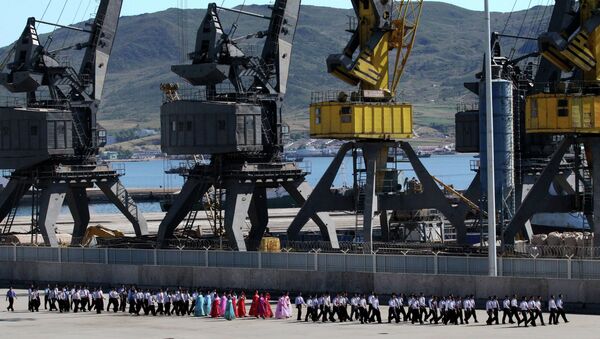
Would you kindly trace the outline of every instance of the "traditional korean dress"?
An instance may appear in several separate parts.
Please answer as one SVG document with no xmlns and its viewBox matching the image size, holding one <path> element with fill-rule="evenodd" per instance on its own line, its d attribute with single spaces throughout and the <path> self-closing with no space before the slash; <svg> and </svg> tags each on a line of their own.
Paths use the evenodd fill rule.
<svg viewBox="0 0 600 339">
<path fill-rule="evenodd" d="M 291 303 L 289 296 L 285 295 L 287 296 L 284 296 L 283 312 L 286 318 L 290 318 L 292 316 L 292 312 Z"/>
<path fill-rule="evenodd" d="M 220 314 L 222 317 L 225 313 L 227 306 L 227 302 L 228 298 L 226 296 L 222 296 L 221 298 L 220 309 Z"/>
<path fill-rule="evenodd" d="M 239 318 L 246 317 L 246 312 L 245 303 L 246 299 L 244 294 L 243 293 L 237 301 L 237 315 Z"/>
<path fill-rule="evenodd" d="M 252 300 L 251 306 L 249 311 L 249 315 L 252 316 L 256 317 L 260 316 L 258 310 L 258 309 L 260 305 L 260 298 L 258 294 L 259 293 L 255 293 Z"/>
<path fill-rule="evenodd" d="M 216 318 L 222 315 L 220 313 L 221 308 L 220 306 L 221 300 L 219 297 L 215 297 L 214 301 L 213 301 L 210 315 L 212 318 Z"/>
<path fill-rule="evenodd" d="M 274 315 L 270 305 L 270 295 L 268 292 L 265 296 L 265 303 L 266 307 L 265 314 L 265 318 L 272 318 L 273 316 Z"/>
<path fill-rule="evenodd" d="M 224 318 L 229 321 L 233 320 L 236 318 L 235 313 L 235 307 L 233 306 L 233 302 L 231 298 L 228 298 L 226 302 L 226 309 L 224 313 Z"/>
<path fill-rule="evenodd" d="M 257 309 L 257 317 L 266 318 L 267 316 L 267 306 L 265 297 L 261 296 L 259 299 L 259 301 Z"/>
<path fill-rule="evenodd" d="M 236 295 L 232 295 L 231 300 L 234 312 L 236 318 L 239 317 L 237 307 L 237 297 Z"/>
<path fill-rule="evenodd" d="M 206 316 L 206 314 L 204 312 L 205 308 L 204 303 L 205 303 L 205 299 L 203 295 L 200 293 L 199 293 L 196 299 L 196 302 L 194 310 L 194 315 L 195 317 L 199 317 Z"/>
<path fill-rule="evenodd" d="M 275 315 L 276 319 L 285 319 L 286 317 L 286 315 L 284 311 L 285 298 L 283 295 L 281 298 L 280 297 L 276 306 Z"/>
<path fill-rule="evenodd" d="M 210 293 L 209 293 L 205 296 L 204 305 L 204 312 L 205 316 L 207 316 L 211 315 L 212 303 L 213 301 Z"/>
</svg>

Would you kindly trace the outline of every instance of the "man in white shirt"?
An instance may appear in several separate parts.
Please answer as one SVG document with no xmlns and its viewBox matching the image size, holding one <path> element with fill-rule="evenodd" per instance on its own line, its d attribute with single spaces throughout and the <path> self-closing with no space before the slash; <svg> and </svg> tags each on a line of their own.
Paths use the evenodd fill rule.
<svg viewBox="0 0 600 339">
<path fill-rule="evenodd" d="M 368 313 L 368 305 L 367 300 L 365 295 L 363 294 L 359 302 L 360 314 L 360 320 L 361 324 L 367 323 L 369 322 Z"/>
<path fill-rule="evenodd" d="M 360 306 L 359 308 L 360 296 L 356 293 L 353 298 L 352 297 L 350 301 L 351 307 L 350 320 L 359 320 L 360 318 Z"/>
<path fill-rule="evenodd" d="M 426 307 L 426 299 L 423 293 L 421 291 L 419 298 L 418 297 L 419 307 L 419 317 L 421 321 L 427 321 L 428 319 Z"/>
<path fill-rule="evenodd" d="M 535 327 L 536 326 L 536 322 L 535 322 L 537 315 L 536 317 L 535 308 L 535 301 L 533 297 L 530 297 L 528 301 L 528 306 L 530 321 L 531 325 Z"/>
<path fill-rule="evenodd" d="M 165 314 L 164 313 L 164 304 L 165 302 L 164 293 L 162 289 L 159 289 L 159 291 L 156 295 L 156 299 L 158 307 L 157 312 L 158 313 L 161 315 Z"/>
<path fill-rule="evenodd" d="M 303 297 L 302 298 L 302 293 L 298 293 L 300 294 L 295 298 L 295 304 L 297 311 L 297 321 L 301 321 L 302 317 L 302 307 L 306 304 Z"/>
<path fill-rule="evenodd" d="M 408 315 L 404 308 L 404 303 L 406 299 L 405 295 L 402 293 L 401 293 L 397 301 L 397 305 L 399 309 L 399 316 L 401 313 L 404 322 L 407 322 L 408 320 Z"/>
<path fill-rule="evenodd" d="M 545 323 L 543 318 L 542 307 L 542 303 L 541 296 L 538 296 L 535 300 L 535 307 L 534 312 L 536 316 L 536 318 L 540 321 L 542 326 L 545 326 Z"/>
<path fill-rule="evenodd" d="M 413 325 L 416 322 L 420 322 L 418 323 L 423 324 L 423 320 L 420 315 L 420 304 L 418 299 L 413 295 L 410 299 L 411 300 L 411 304 L 409 304 L 409 307 L 411 311 L 411 321 Z"/>
<path fill-rule="evenodd" d="M 391 323 L 393 319 L 397 324 L 399 321 L 399 316 L 397 310 L 398 310 L 397 305 L 397 298 L 396 294 L 392 294 L 392 295 L 388 302 L 388 323 Z"/>
<path fill-rule="evenodd" d="M 499 309 L 500 307 L 499 302 L 497 296 L 494 296 L 492 301 L 492 305 L 493 315 L 494 315 L 493 320 L 497 326 L 499 323 Z"/>
<path fill-rule="evenodd" d="M 116 289 L 112 288 L 109 292 L 109 299 L 107 307 L 107 311 L 110 311 L 111 305 L 113 305 L 113 313 L 116 313 L 118 309 L 118 303 L 119 295 Z"/>
<path fill-rule="evenodd" d="M 371 306 L 373 310 L 371 315 L 370 322 L 374 322 L 376 319 L 379 324 L 383 323 L 382 322 L 381 320 L 380 305 L 379 300 L 376 294 L 373 294 L 373 297 L 371 302 Z"/>
<path fill-rule="evenodd" d="M 74 313 L 76 313 L 80 310 L 81 298 L 81 290 L 79 289 L 73 289 L 72 296 L 71 294 L 72 300 Z"/>
<path fill-rule="evenodd" d="M 510 324 L 514 323 L 512 315 L 511 306 L 511 301 L 507 294 L 502 303 L 502 309 L 503 313 L 502 324 L 506 324 L 506 319 L 508 318 Z"/>
<path fill-rule="evenodd" d="M 512 299 L 511 297 L 510 305 L 511 311 L 514 318 L 519 323 L 521 322 L 519 312 L 519 305 L 517 297 L 517 295 L 513 295 Z"/>
<path fill-rule="evenodd" d="M 486 302 L 486 306 L 485 308 L 488 315 L 488 318 L 486 322 L 487 325 L 492 325 L 493 319 L 494 319 L 493 312 L 493 303 L 491 295 Z"/>
<path fill-rule="evenodd" d="M 93 299 L 93 303 L 97 314 L 101 314 L 101 313 L 103 309 L 103 300 L 104 298 L 102 292 L 100 288 L 95 288 L 92 294 Z"/>
<path fill-rule="evenodd" d="M 527 326 L 528 328 L 528 318 L 529 308 L 528 303 L 525 297 L 523 297 L 519 307 L 521 314 L 521 319 L 518 319 L 518 327 L 523 322 L 526 328 Z"/>
<path fill-rule="evenodd" d="M 558 324 L 558 317 L 561 316 L 564 322 L 567 323 L 569 322 L 566 317 L 565 310 L 564 312 L 563 298 L 562 294 L 559 294 L 558 297 L 557 301 L 556 299 L 557 313 L 556 320 Z"/>
<path fill-rule="evenodd" d="M 317 319 L 314 318 L 316 318 L 314 314 L 315 312 L 314 301 L 312 297 L 312 295 L 311 294 L 305 302 L 306 306 L 306 313 L 304 321 L 307 322 L 310 316 L 313 322 Z"/>
<path fill-rule="evenodd" d="M 433 295 L 429 301 L 429 313 L 428 318 L 430 317 L 429 323 L 431 324 L 435 322 L 437 325 L 439 320 L 438 317 L 438 302 L 437 297 L 434 296 Z"/>
<path fill-rule="evenodd" d="M 548 322 L 551 326 L 552 324 L 557 325 L 558 323 L 558 318 L 556 302 L 553 294 L 551 296 L 548 302 L 548 309 L 550 314 Z"/>
</svg>

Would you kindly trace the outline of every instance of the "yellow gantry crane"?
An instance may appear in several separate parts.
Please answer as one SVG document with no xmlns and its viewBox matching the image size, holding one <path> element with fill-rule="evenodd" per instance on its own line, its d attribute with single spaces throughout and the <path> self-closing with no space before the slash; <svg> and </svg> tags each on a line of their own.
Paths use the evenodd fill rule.
<svg viewBox="0 0 600 339">
<path fill-rule="evenodd" d="M 541 211 L 542 207 L 557 213 L 563 212 L 582 211 L 595 234 L 595 239 L 600 239 L 600 203 L 597 199 L 600 195 L 600 8 L 600 0 L 579 0 L 578 12 L 564 11 L 563 28 L 541 34 L 538 40 L 540 54 L 562 72 L 562 78 L 552 83 L 535 84 L 533 93 L 526 98 L 525 126 L 527 134 L 552 134 L 563 139 L 544 168 L 536 182 L 517 211 L 504 233 L 504 242 L 511 243 L 517 233 L 524 229 L 534 214 Z M 550 193 L 552 183 L 559 179 L 558 186 L 566 182 L 563 178 L 571 172 L 575 178 L 573 187 L 569 188 L 566 194 L 558 195 Z M 574 158 L 566 163 L 562 161 L 564 156 L 573 145 Z M 581 154 L 582 144 L 586 150 Z"/>
<path fill-rule="evenodd" d="M 349 95 L 344 92 L 329 92 L 323 95 L 317 94 L 313 95 L 313 102 L 310 107 L 310 130 L 312 138 L 331 138 L 347 140 L 364 139 L 387 140 L 404 139 L 412 137 L 412 106 L 405 103 L 397 103 L 395 99 L 396 91 L 414 44 L 422 8 L 422 0 L 407 0 L 394 3 L 387 0 L 352 0 L 357 19 L 351 21 L 352 37 L 342 53 L 329 56 L 327 60 L 328 72 L 350 85 L 355 86 L 355 90 Z"/>
<path fill-rule="evenodd" d="M 289 240 L 298 239 L 300 231 L 312 215 L 320 212 L 341 211 L 357 211 L 357 230 L 362 227 L 362 240 L 357 233 L 356 238 L 366 243 L 368 251 L 373 240 L 373 218 L 379 214 L 383 241 L 389 237 L 388 210 L 416 210 L 430 208 L 439 210 L 458 228 L 455 223 L 461 223 L 464 230 L 464 215 L 458 214 L 435 181 L 427 171 L 410 145 L 402 140 L 411 138 L 413 134 L 413 110 L 411 104 L 396 101 L 396 92 L 415 42 L 423 5 L 423 0 L 392 1 L 388 0 L 351 0 L 357 18 L 352 18 L 349 31 L 353 35 L 341 54 L 330 55 L 327 59 L 328 72 L 354 88 L 349 91 L 333 91 L 325 93 L 313 93 L 310 109 L 310 134 L 312 138 L 345 140 L 333 161 L 288 229 Z M 398 183 L 398 168 L 388 168 L 389 152 L 399 148 L 405 153 L 423 187 L 421 192 L 413 193 L 400 189 Z M 354 165 L 354 181 L 352 194 L 339 194 L 332 192 L 331 187 L 346 154 L 352 150 Z M 361 152 L 365 168 L 358 168 L 357 161 Z"/>
</svg>

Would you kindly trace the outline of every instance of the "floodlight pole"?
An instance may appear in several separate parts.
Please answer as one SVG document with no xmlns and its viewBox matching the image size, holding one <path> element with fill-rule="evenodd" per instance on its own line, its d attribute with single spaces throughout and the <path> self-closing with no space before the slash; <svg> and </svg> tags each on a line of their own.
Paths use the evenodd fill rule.
<svg viewBox="0 0 600 339">
<path fill-rule="evenodd" d="M 486 50 L 485 59 L 485 75 L 486 119 L 487 131 L 486 135 L 487 145 L 487 187 L 488 215 L 488 256 L 489 276 L 497 276 L 496 229 L 495 185 L 494 146 L 493 114 L 492 93 L 492 69 L 491 64 L 492 60 L 491 35 L 491 24 L 489 6 L 489 0 L 484 0 L 485 4 L 485 18 L 486 25 L 485 34 L 485 46 Z"/>
</svg>

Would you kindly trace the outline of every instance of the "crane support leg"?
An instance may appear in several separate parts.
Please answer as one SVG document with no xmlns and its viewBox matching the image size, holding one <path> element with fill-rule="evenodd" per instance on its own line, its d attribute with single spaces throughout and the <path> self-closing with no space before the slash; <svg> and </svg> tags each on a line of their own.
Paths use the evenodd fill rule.
<svg viewBox="0 0 600 339">
<path fill-rule="evenodd" d="M 159 247 L 165 247 L 165 241 L 173 236 L 173 232 L 193 207 L 194 203 L 198 202 L 209 189 L 213 185 L 201 181 L 193 177 L 189 177 L 185 182 L 180 192 L 175 199 L 172 205 L 159 226 L 157 241 Z"/>
<path fill-rule="evenodd" d="M 311 218 L 316 223 L 320 230 L 323 241 L 329 241 L 333 249 L 339 249 L 339 242 L 337 236 L 335 223 L 328 213 L 324 212 L 318 212 L 313 214 Z M 307 182 L 302 182 L 298 185 L 291 183 L 284 183 L 282 185 L 294 200 L 300 204 L 303 205 L 312 193 L 314 191 Z"/>
<path fill-rule="evenodd" d="M 593 196 L 593 222 L 590 226 L 594 234 L 594 242 L 593 246 L 597 246 L 597 244 L 600 244 L 600 144 L 596 138 L 595 140 L 588 142 L 591 147 L 592 159 L 592 168 L 591 172 L 592 176 Z"/>
<path fill-rule="evenodd" d="M 67 191 L 66 200 L 74 221 L 74 224 L 72 236 L 71 245 L 80 245 L 89 224 L 90 218 L 88 199 L 86 189 L 86 187 L 78 186 L 70 186 L 69 190 Z"/>
<path fill-rule="evenodd" d="M 252 226 L 248 237 L 248 250 L 253 251 L 258 250 L 261 241 L 267 228 L 269 219 L 268 214 L 266 187 L 255 187 L 250 204 L 248 212 L 249 218 Z"/>
<path fill-rule="evenodd" d="M 387 146 L 379 144 L 364 144 L 362 148 L 366 171 L 366 179 L 364 189 L 364 200 L 363 223 L 363 238 L 366 244 L 371 245 L 373 240 L 373 220 L 378 210 L 378 199 L 376 185 L 378 166 L 378 159 L 382 150 L 386 151 L 385 155 L 387 160 Z"/>
<path fill-rule="evenodd" d="M 340 167 L 344 160 L 346 153 L 355 146 L 353 142 L 343 144 L 335 157 L 319 181 L 312 194 L 308 197 L 289 227 L 287 232 L 289 240 L 294 240 L 298 239 L 299 234 L 310 218 L 320 211 L 327 210 L 322 206 L 328 204 L 331 196 L 331 187 Z M 327 227 L 331 242 L 332 239 L 330 234 L 335 232 L 335 226 Z M 288 188 L 288 192 L 292 193 Z"/>
<path fill-rule="evenodd" d="M 523 201 L 513 218 L 505 230 L 503 236 L 505 244 L 513 244 L 515 235 L 520 231 L 525 230 L 524 234 L 529 240 L 533 234 L 531 228 L 527 223 L 533 215 L 549 198 L 549 188 L 557 173 L 563 157 L 573 142 L 573 137 L 565 137 L 553 155 L 550 161 Z"/>
<path fill-rule="evenodd" d="M 470 208 L 467 203 L 461 201 L 457 208 L 457 213 L 462 216 L 461 220 L 457 221 L 456 230 L 457 244 L 467 244 L 467 230 L 465 222 L 465 219 Z M 474 178 L 464 194 L 465 198 L 472 202 L 476 202 L 480 199 L 481 193 L 480 174 L 478 171 Z"/>
<path fill-rule="evenodd" d="M 407 142 L 400 142 L 400 145 L 408 158 L 415 173 L 423 187 L 423 194 L 427 196 L 426 200 L 447 218 L 456 230 L 457 234 L 457 242 L 462 244 L 466 243 L 466 227 L 464 221 L 464 214 L 452 206 L 450 201 L 436 183 L 433 178 L 419 159 L 411 145 Z"/>
<path fill-rule="evenodd" d="M 102 191 L 111 203 L 115 205 L 131 223 L 135 231 L 136 236 L 142 236 L 148 234 L 147 222 L 135 202 L 128 193 L 120 181 L 121 180 L 116 179 L 105 182 L 98 182 L 97 185 Z"/>
<path fill-rule="evenodd" d="M 389 218 L 389 214 L 387 210 L 382 210 L 380 213 L 380 222 L 382 241 L 387 243 L 390 239 Z"/>
<path fill-rule="evenodd" d="M 68 184 L 60 183 L 51 183 L 44 187 L 43 186 L 40 202 L 40 207 L 39 226 L 46 245 L 53 247 L 58 247 L 58 241 L 55 229 L 57 220 L 59 216 L 68 188 Z"/>
<path fill-rule="evenodd" d="M 10 212 L 22 198 L 27 192 L 31 186 L 29 183 L 16 179 L 11 178 L 8 182 L 5 188 L 1 191 L 0 196 L 0 221 L 4 220 Z"/>
<path fill-rule="evenodd" d="M 231 247 L 239 251 L 245 252 L 247 248 L 244 240 L 242 227 L 244 226 L 255 187 L 254 183 L 248 184 L 231 181 L 226 184 L 225 218 L 224 223 L 225 228 Z"/>
</svg>

